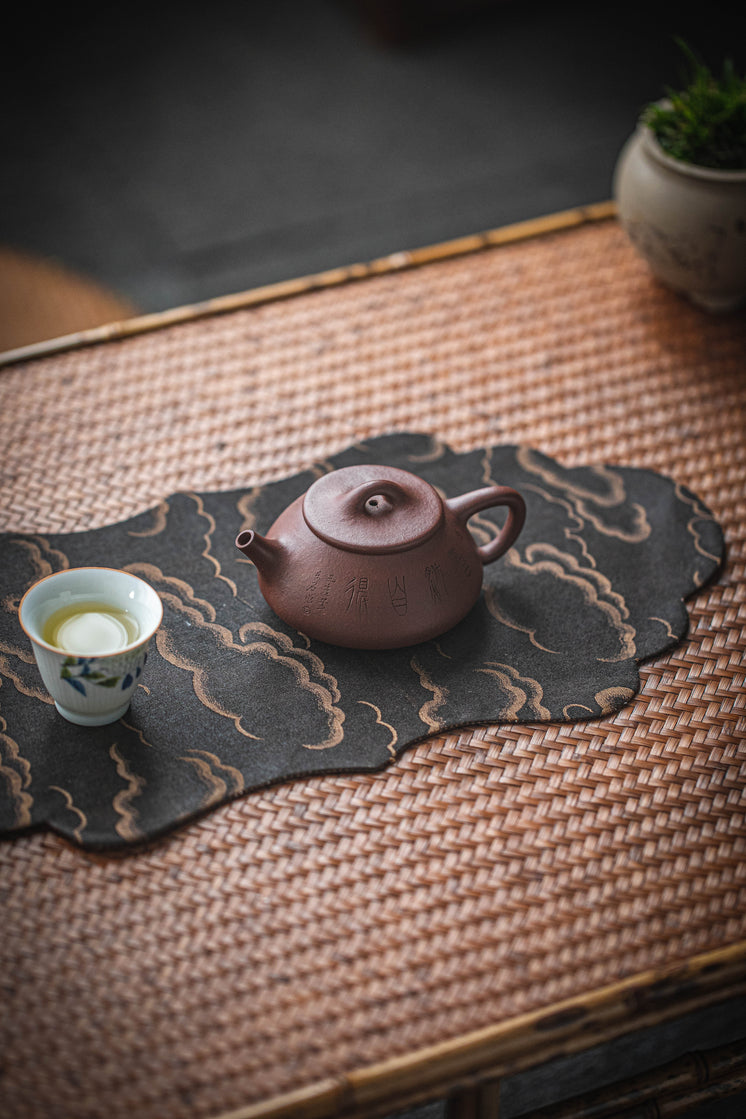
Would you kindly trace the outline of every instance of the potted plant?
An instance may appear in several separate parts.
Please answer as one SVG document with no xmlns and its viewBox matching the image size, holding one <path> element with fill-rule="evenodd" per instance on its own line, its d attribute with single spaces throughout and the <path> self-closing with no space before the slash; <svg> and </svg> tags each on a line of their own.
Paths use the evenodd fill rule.
<svg viewBox="0 0 746 1119">
<path fill-rule="evenodd" d="M 660 281 L 711 311 L 730 311 L 746 300 L 746 78 L 737 74 L 731 62 L 726 60 L 719 79 L 680 41 L 689 69 L 683 89 L 667 91 L 667 97 L 646 107 L 633 134 L 622 149 L 614 171 L 613 187 L 619 218 L 630 239 Z"/>
</svg>

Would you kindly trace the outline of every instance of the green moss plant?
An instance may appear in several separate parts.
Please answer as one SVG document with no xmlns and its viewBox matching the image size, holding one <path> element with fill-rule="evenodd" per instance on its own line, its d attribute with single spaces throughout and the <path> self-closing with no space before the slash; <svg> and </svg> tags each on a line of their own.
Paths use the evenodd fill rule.
<svg viewBox="0 0 746 1119">
<path fill-rule="evenodd" d="M 716 77 L 706 65 L 700 61 L 686 43 L 676 40 L 686 57 L 687 71 L 684 88 L 678 90 L 666 89 L 666 102 L 648 105 L 642 116 L 642 121 L 650 127 L 663 150 L 675 159 L 704 167 L 722 170 L 746 170 L 746 76 L 739 76 L 731 60 L 724 61 L 721 78 Z"/>
</svg>

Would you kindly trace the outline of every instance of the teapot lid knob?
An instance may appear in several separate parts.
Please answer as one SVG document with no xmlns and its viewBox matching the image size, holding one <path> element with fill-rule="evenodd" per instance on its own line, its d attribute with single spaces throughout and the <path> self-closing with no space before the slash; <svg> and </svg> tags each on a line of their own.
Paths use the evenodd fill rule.
<svg viewBox="0 0 746 1119">
<path fill-rule="evenodd" d="M 415 475 L 397 468 L 365 464 L 341 468 L 321 477 L 310 488 L 303 499 L 303 514 L 308 527 L 318 536 L 329 544 L 352 551 L 372 553 L 396 552 L 419 544 L 433 534 L 441 523 L 444 515 L 442 499 L 429 483 Z"/>
</svg>

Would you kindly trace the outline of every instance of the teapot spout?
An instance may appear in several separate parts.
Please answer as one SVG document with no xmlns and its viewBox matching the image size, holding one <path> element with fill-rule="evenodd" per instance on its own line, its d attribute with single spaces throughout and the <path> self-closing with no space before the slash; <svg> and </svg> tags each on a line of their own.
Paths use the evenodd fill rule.
<svg viewBox="0 0 746 1119">
<path fill-rule="evenodd" d="M 278 566 L 283 550 L 281 545 L 277 542 L 266 538 L 252 530 L 245 530 L 238 534 L 235 541 L 236 545 L 255 565 L 262 576 L 266 578 L 271 576 Z"/>
</svg>

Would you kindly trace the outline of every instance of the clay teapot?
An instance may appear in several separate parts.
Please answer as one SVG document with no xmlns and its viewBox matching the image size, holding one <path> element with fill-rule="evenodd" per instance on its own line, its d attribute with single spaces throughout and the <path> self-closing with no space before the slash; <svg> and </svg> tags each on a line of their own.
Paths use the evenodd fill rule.
<svg viewBox="0 0 746 1119">
<path fill-rule="evenodd" d="M 235 545 L 257 566 L 260 591 L 278 616 L 309 637 L 337 645 L 363 649 L 396 648 L 428 640 L 450 629 L 473 607 L 481 591 L 483 565 L 493 562 L 511 546 L 524 526 L 525 504 L 519 493 L 508 487 L 490 486 L 445 501 L 427 481 L 402 469 L 375 465 L 359 465 L 337 469 L 317 480 L 279 516 L 265 537 L 249 529 L 238 534 Z M 495 539 L 478 547 L 466 525 L 472 514 L 496 506 L 508 507 L 507 521 Z"/>
</svg>

